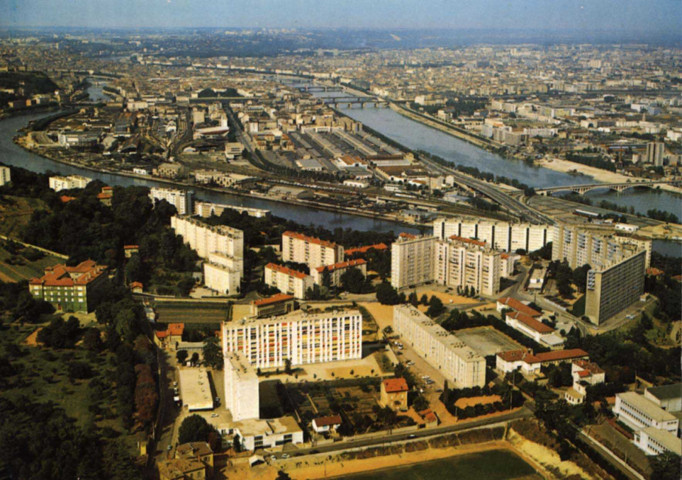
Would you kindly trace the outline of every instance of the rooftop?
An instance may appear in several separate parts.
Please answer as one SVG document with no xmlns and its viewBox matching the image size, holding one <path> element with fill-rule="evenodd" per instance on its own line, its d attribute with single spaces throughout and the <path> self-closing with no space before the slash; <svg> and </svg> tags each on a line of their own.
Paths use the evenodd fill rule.
<svg viewBox="0 0 682 480">
<path fill-rule="evenodd" d="M 459 242 L 466 243 L 478 246 L 483 246 L 481 247 L 487 246 L 487 242 L 473 239 L 469 238 L 462 237 L 455 235 L 453 235 L 448 238 L 452 240 Z"/>
<path fill-rule="evenodd" d="M 626 392 L 616 394 L 616 397 L 627 404 L 635 406 L 638 410 L 652 419 L 661 422 L 673 421 L 677 418 L 670 413 L 664 410 L 652 401 L 635 392 L 628 391 Z"/>
<path fill-rule="evenodd" d="M 187 405 L 189 410 L 209 410 L 214 408 L 213 400 L 207 370 L 202 367 L 199 368 L 178 368 L 179 375 L 180 391 L 183 399 L 183 403 Z"/>
<path fill-rule="evenodd" d="M 647 427 L 642 430 L 648 437 L 654 440 L 666 449 L 678 455 L 682 455 L 682 440 L 670 432 L 665 430 L 658 429 L 654 427 Z"/>
<path fill-rule="evenodd" d="M 345 255 L 349 256 L 354 255 L 360 253 L 366 253 L 370 250 L 374 249 L 375 250 L 385 250 L 389 247 L 383 243 L 378 243 L 380 244 L 376 244 L 365 246 L 350 248 L 345 250 Z"/>
<path fill-rule="evenodd" d="M 320 417 L 313 419 L 317 427 L 328 426 L 339 425 L 343 422 L 341 418 L 338 414 L 333 416 L 328 416 Z"/>
<path fill-rule="evenodd" d="M 281 293 L 277 293 L 277 294 L 264 298 L 252 301 L 253 305 L 258 306 L 263 306 L 277 303 L 292 300 L 294 299 L 294 296 L 286 294 Z"/>
<path fill-rule="evenodd" d="M 407 383 L 405 379 L 401 377 L 395 378 L 384 379 L 382 383 L 383 383 L 384 388 L 387 393 L 393 393 L 406 392 L 408 391 L 408 387 Z"/>
<path fill-rule="evenodd" d="M 315 237 L 311 237 L 297 232 L 287 231 L 282 234 L 283 238 L 286 236 L 295 239 L 306 241 L 306 242 L 318 244 L 327 247 L 332 248 L 336 248 L 337 244 L 332 242 L 320 239 Z"/>
<path fill-rule="evenodd" d="M 647 388 L 647 392 L 660 400 L 667 400 L 682 397 L 682 383 L 674 383 L 676 384 L 665 385 Z"/>
<path fill-rule="evenodd" d="M 30 285 L 57 286 L 66 286 L 71 287 L 77 285 L 87 285 L 99 277 L 105 271 L 107 267 L 102 265 L 98 265 L 92 260 L 87 260 L 74 267 L 71 267 L 64 264 L 59 264 L 45 269 L 45 276 L 38 278 L 34 278 L 30 280 Z"/>
<path fill-rule="evenodd" d="M 321 273 L 325 270 L 331 271 L 353 267 L 358 265 L 362 265 L 368 263 L 363 259 L 354 259 L 329 265 L 317 267 L 316 270 Z"/>
<path fill-rule="evenodd" d="M 534 309 L 523 303 L 518 300 L 511 297 L 503 297 L 499 299 L 498 298 L 497 302 L 519 312 L 524 313 L 532 317 L 536 317 L 541 315 L 542 313 Z"/>
<path fill-rule="evenodd" d="M 291 276 L 302 279 L 308 277 L 305 273 L 285 267 L 285 266 L 273 263 L 268 263 L 265 268 L 279 272 Z"/>
<path fill-rule="evenodd" d="M 514 311 L 507 314 L 507 316 L 518 321 L 522 323 L 531 329 L 539 333 L 543 334 L 547 334 L 551 333 L 555 331 L 555 329 L 537 320 L 531 316 L 527 314 L 523 313 L 519 311 Z"/>
</svg>

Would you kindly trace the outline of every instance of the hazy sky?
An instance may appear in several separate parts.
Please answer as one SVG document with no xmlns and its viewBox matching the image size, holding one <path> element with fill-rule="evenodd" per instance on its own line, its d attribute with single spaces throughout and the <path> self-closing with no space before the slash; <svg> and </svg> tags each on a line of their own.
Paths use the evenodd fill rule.
<svg viewBox="0 0 682 480">
<path fill-rule="evenodd" d="M 682 0 L 240 0 L 236 1 L 214 0 L 0 0 L 0 25 L 7 26 L 177 27 L 246 27 L 319 28 L 330 27 L 353 28 L 495 28 L 639 31 L 679 32 L 682 28 Z"/>
</svg>

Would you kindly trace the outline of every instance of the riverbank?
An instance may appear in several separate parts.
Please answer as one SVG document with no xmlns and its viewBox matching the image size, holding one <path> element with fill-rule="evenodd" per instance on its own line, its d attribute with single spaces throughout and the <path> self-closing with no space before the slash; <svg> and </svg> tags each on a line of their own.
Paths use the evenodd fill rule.
<svg viewBox="0 0 682 480">
<path fill-rule="evenodd" d="M 431 224 L 407 221 L 394 214 L 383 214 L 370 211 L 319 203 L 305 200 L 269 196 L 265 194 L 261 194 L 200 185 L 193 183 L 138 174 L 132 172 L 104 169 L 69 161 L 59 157 L 47 155 L 45 151 L 39 151 L 28 147 L 22 140 L 26 137 L 15 137 L 14 143 L 25 151 L 56 163 L 103 174 L 118 176 L 182 188 L 255 199 L 269 202 L 273 202 L 334 213 L 361 217 L 379 221 L 383 221 L 405 226 L 413 229 L 428 228 Z"/>
<path fill-rule="evenodd" d="M 623 183 L 643 181 L 650 181 L 650 179 L 639 177 L 633 177 L 574 162 L 558 158 L 551 158 L 537 161 L 536 165 L 559 172 L 566 173 L 578 172 L 590 177 L 597 182 L 606 183 Z M 671 193 L 682 194 L 682 188 L 671 185 L 661 185 L 660 189 Z M 582 183 L 577 176 L 576 184 L 583 183 L 595 183 L 589 179 Z"/>
</svg>

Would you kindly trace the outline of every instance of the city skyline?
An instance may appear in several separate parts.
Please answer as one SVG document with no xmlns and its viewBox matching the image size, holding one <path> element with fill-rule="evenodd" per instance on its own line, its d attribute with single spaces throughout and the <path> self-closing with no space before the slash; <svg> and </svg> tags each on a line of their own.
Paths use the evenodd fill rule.
<svg viewBox="0 0 682 480">
<path fill-rule="evenodd" d="M 207 1 L 169 0 L 156 0 L 145 2 L 130 0 L 115 2 L 100 0 L 49 1 L 43 0 L 5 0 L 1 2 L 6 13 L 0 21 L 2 27 L 176 28 L 181 27 L 314 29 L 319 28 L 384 29 L 489 29 L 581 31 L 593 31 L 638 34 L 652 33 L 677 35 L 682 23 L 680 15 L 670 14 L 680 7 L 680 3 L 672 0 L 658 0 L 651 2 L 603 0 L 591 2 L 568 0 L 549 2 L 538 0 L 526 0 L 515 2 L 496 0 L 486 0 L 475 2 L 432 0 L 425 2 L 380 0 L 371 4 L 355 0 L 343 2 L 314 2 L 310 0 L 297 0 L 278 2 L 268 0 L 221 2 L 217 5 Z"/>
</svg>

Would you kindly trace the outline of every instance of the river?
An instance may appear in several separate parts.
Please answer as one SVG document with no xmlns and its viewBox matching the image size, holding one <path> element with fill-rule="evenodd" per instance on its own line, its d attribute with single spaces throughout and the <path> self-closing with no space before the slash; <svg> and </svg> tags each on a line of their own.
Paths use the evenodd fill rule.
<svg viewBox="0 0 682 480">
<path fill-rule="evenodd" d="M 217 203 L 270 210 L 273 214 L 305 225 L 312 224 L 322 226 L 329 229 L 342 228 L 351 228 L 356 230 L 386 232 L 391 231 L 417 233 L 418 229 L 409 227 L 393 222 L 346 214 L 342 214 L 266 200 L 196 189 L 196 199 Z M 16 132 L 30 121 L 46 116 L 43 112 L 42 114 L 24 115 L 0 120 L 0 161 L 5 164 L 20 167 L 39 173 L 50 171 L 66 175 L 76 174 L 100 180 L 109 185 L 132 186 L 169 186 L 160 182 L 92 171 L 74 166 L 62 164 L 27 151 L 12 142 Z M 90 89 L 97 89 L 101 94 L 101 89 L 94 86 Z"/>
<path fill-rule="evenodd" d="M 475 167 L 484 172 L 490 172 L 520 181 L 535 188 L 595 182 L 590 176 L 576 176 L 542 167 L 531 166 L 520 160 L 509 159 L 487 151 L 465 141 L 405 117 L 388 108 L 380 108 L 340 105 L 337 110 L 411 149 L 427 151 L 459 165 Z M 668 192 L 655 192 L 648 190 L 631 190 L 621 193 L 605 190 L 595 190 L 586 195 L 597 206 L 603 199 L 621 206 L 634 208 L 635 212 L 646 215 L 648 210 L 655 209 L 666 211 L 682 217 L 682 197 Z M 339 96 L 339 92 L 315 92 L 314 95 L 319 97 L 332 96 Z M 343 96 L 352 96 L 349 92 Z"/>
</svg>

